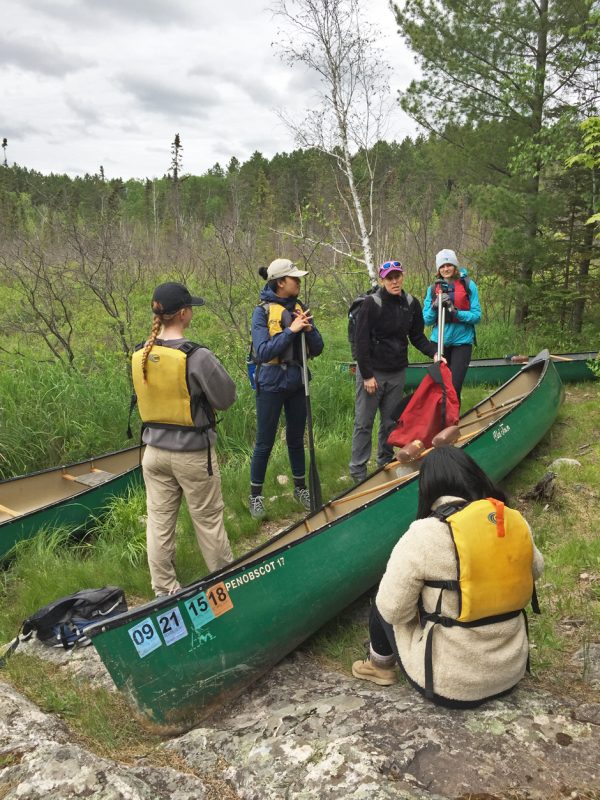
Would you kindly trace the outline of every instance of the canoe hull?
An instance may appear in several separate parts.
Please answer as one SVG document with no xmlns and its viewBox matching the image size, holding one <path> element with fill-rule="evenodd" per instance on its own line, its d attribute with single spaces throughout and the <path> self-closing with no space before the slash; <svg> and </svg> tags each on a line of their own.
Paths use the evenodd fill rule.
<svg viewBox="0 0 600 800">
<path fill-rule="evenodd" d="M 187 729 L 218 705 L 235 696 L 311 634 L 379 581 L 394 545 L 416 516 L 418 483 L 415 477 L 373 500 L 368 495 L 361 506 L 356 500 L 348 513 L 292 542 L 285 533 L 232 566 L 182 590 L 177 597 L 156 601 L 105 624 L 90 628 L 92 640 L 117 686 L 127 695 L 134 709 L 157 730 L 172 731 Z M 562 398 L 562 384 L 551 361 L 536 367 L 536 389 L 499 419 L 484 429 L 464 447 L 494 480 L 499 480 L 523 459 L 548 430 L 554 420 Z M 225 605 L 218 606 L 219 585 Z M 210 607 L 208 619 L 202 607 Z M 309 528 L 313 514 L 305 520 Z"/>
<path fill-rule="evenodd" d="M 0 526 L 0 560 L 5 559 L 19 542 L 32 538 L 43 528 L 63 526 L 75 529 L 83 527 L 93 517 L 106 508 L 111 498 L 124 495 L 132 488 L 142 484 L 141 468 L 139 464 L 139 447 L 134 447 L 88 460 L 42 471 L 0 482 L 0 508 L 24 509 L 23 513 L 13 517 L 4 512 Z M 88 476 L 92 467 L 111 473 L 111 478 L 90 487 L 64 477 L 65 473 L 73 477 Z"/>
</svg>

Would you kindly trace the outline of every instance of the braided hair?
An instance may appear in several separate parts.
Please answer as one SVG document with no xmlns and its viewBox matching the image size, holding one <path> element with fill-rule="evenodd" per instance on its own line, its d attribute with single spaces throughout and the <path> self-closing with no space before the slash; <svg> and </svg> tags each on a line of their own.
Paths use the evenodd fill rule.
<svg viewBox="0 0 600 800">
<path fill-rule="evenodd" d="M 144 347 L 142 355 L 141 364 L 143 378 L 143 382 L 147 384 L 147 361 L 152 348 L 164 323 L 173 319 L 178 312 L 171 314 L 165 314 L 161 312 L 162 305 L 156 301 L 153 301 L 152 306 L 154 313 L 150 335 Z"/>
</svg>

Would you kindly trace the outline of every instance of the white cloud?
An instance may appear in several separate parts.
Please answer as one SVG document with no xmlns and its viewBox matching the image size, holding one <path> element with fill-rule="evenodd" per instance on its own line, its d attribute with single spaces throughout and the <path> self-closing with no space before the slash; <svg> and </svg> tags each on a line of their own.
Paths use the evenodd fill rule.
<svg viewBox="0 0 600 800">
<path fill-rule="evenodd" d="M 45 172 L 94 173 L 102 163 L 108 176 L 147 177 L 164 174 L 170 165 L 170 143 L 179 131 L 184 147 L 184 170 L 200 174 L 218 161 L 225 166 L 233 155 L 243 161 L 258 149 L 267 157 L 296 148 L 292 135 L 281 122 L 276 111 L 283 109 L 296 120 L 304 117 L 307 108 L 313 107 L 318 81 L 311 72 L 285 67 L 270 45 L 277 37 L 277 25 L 263 0 L 228 0 L 220 3 L 191 0 L 4 0 L 3 12 L 13 29 L 0 38 L 0 135 L 9 137 L 7 159 Z M 390 97 L 416 73 L 414 65 L 398 34 L 386 0 L 363 0 L 369 16 L 383 31 L 380 41 L 394 68 Z M 401 138 L 415 127 L 397 110 L 389 128 L 389 138 Z"/>
</svg>

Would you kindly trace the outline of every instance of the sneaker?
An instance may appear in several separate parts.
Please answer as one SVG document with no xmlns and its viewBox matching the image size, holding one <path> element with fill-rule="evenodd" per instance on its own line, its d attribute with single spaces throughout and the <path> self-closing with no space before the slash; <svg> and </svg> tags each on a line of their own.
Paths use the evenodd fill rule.
<svg viewBox="0 0 600 800">
<path fill-rule="evenodd" d="M 306 510 L 310 510 L 311 508 L 310 491 L 306 488 L 294 487 L 294 497 Z"/>
<path fill-rule="evenodd" d="M 261 519 L 265 516 L 266 512 L 264 506 L 264 496 L 260 495 L 255 495 L 257 496 L 250 495 L 248 499 L 248 505 L 250 514 L 252 518 L 257 519 Z"/>
<path fill-rule="evenodd" d="M 354 662 L 352 666 L 352 673 L 354 677 L 363 680 L 367 680 L 382 686 L 387 686 L 395 684 L 398 679 L 395 667 L 383 667 L 377 666 L 368 658 Z"/>
</svg>

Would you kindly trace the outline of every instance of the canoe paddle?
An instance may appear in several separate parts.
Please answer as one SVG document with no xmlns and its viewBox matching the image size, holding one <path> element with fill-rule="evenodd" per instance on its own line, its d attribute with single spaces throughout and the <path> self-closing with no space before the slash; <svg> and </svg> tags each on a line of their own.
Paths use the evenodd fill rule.
<svg viewBox="0 0 600 800">
<path fill-rule="evenodd" d="M 305 392 L 307 419 L 309 450 L 309 479 L 310 509 L 312 513 L 323 505 L 321 487 L 317 467 L 314 445 L 314 440 L 312 414 L 309 387 L 309 381 L 307 359 L 307 351 L 305 334 L 302 330 L 301 338 L 303 380 Z"/>
</svg>

